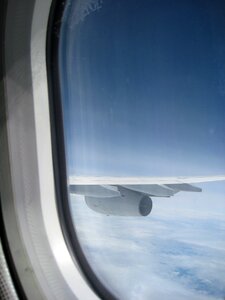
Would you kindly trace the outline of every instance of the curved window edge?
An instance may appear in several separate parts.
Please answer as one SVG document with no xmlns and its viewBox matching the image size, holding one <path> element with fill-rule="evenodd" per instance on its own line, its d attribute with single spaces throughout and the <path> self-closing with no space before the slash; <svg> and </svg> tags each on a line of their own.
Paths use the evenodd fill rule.
<svg viewBox="0 0 225 300">
<path fill-rule="evenodd" d="M 49 95 L 52 142 L 54 173 L 55 177 L 56 197 L 59 216 L 63 233 L 72 258 L 73 257 L 75 264 L 77 261 L 83 273 L 88 280 L 91 287 L 101 299 L 113 300 L 116 299 L 112 293 L 104 286 L 95 274 L 87 260 L 80 245 L 74 226 L 71 214 L 71 210 L 69 204 L 67 174 L 65 151 L 65 144 L 63 124 L 62 109 L 59 69 L 59 39 L 61 23 L 65 6 L 68 1 L 55 0 L 52 8 L 48 26 L 47 43 L 47 69 L 49 85 Z"/>
</svg>

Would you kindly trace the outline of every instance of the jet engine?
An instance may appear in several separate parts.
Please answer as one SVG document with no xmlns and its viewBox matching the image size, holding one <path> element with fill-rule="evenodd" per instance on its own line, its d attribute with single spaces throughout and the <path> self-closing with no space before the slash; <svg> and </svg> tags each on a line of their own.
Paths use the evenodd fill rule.
<svg viewBox="0 0 225 300">
<path fill-rule="evenodd" d="M 85 200 L 88 207 L 95 211 L 106 215 L 123 216 L 145 216 L 149 215 L 152 209 L 152 201 L 150 197 L 144 194 L 129 190 L 125 188 L 119 187 L 119 190 L 122 196 L 110 197 L 95 197 L 85 196 Z"/>
</svg>

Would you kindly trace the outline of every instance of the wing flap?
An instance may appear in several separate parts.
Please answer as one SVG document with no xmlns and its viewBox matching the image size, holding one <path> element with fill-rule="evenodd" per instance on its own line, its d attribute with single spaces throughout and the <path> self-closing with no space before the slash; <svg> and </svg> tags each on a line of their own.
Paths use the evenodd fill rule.
<svg viewBox="0 0 225 300">
<path fill-rule="evenodd" d="M 194 192 L 202 192 L 202 189 L 198 187 L 185 183 L 180 183 L 182 184 L 167 184 L 166 186 L 173 189 L 175 191 L 180 192 L 178 191 Z"/>
<path fill-rule="evenodd" d="M 113 186 L 92 185 L 74 185 L 74 184 L 69 186 L 69 192 L 73 194 L 75 194 L 87 196 L 103 198 L 108 197 L 116 197 L 120 196 L 120 192 L 118 191 L 117 187 Z"/>
<path fill-rule="evenodd" d="M 174 195 L 176 191 L 173 191 L 175 190 L 171 188 L 166 186 L 153 184 L 149 185 L 144 184 L 142 185 L 122 185 L 122 187 L 124 187 L 130 190 L 147 194 L 150 196 L 165 197 L 169 197 Z"/>
</svg>

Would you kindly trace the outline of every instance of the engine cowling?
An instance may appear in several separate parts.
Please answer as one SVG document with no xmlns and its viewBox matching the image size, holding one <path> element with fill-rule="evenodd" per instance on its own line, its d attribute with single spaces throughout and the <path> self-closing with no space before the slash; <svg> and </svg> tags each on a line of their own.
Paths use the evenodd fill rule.
<svg viewBox="0 0 225 300">
<path fill-rule="evenodd" d="M 107 215 L 122 216 L 145 216 L 149 215 L 152 209 L 152 201 L 150 197 L 142 193 L 135 192 L 124 188 L 120 188 L 121 196 L 115 197 L 103 197 L 105 198 L 97 197 L 92 197 L 86 196 L 85 199 L 87 206 L 96 212 Z"/>
</svg>

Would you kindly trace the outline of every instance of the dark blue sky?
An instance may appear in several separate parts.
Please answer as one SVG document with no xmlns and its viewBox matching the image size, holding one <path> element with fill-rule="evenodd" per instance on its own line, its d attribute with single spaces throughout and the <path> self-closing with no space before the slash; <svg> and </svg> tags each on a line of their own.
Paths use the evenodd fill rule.
<svg viewBox="0 0 225 300">
<path fill-rule="evenodd" d="M 132 1 L 103 0 L 101 6 L 98 10 L 83 8 L 79 1 L 71 1 L 69 8 L 65 14 L 60 37 L 60 50 L 61 84 L 64 114 L 69 174 L 90 175 L 127 175 L 134 176 L 207 175 L 225 172 L 225 2 L 217 0 L 164 0 Z M 90 12 L 85 18 L 82 14 L 86 11 Z M 80 16 L 80 21 L 75 21 L 76 16 Z"/>
</svg>

